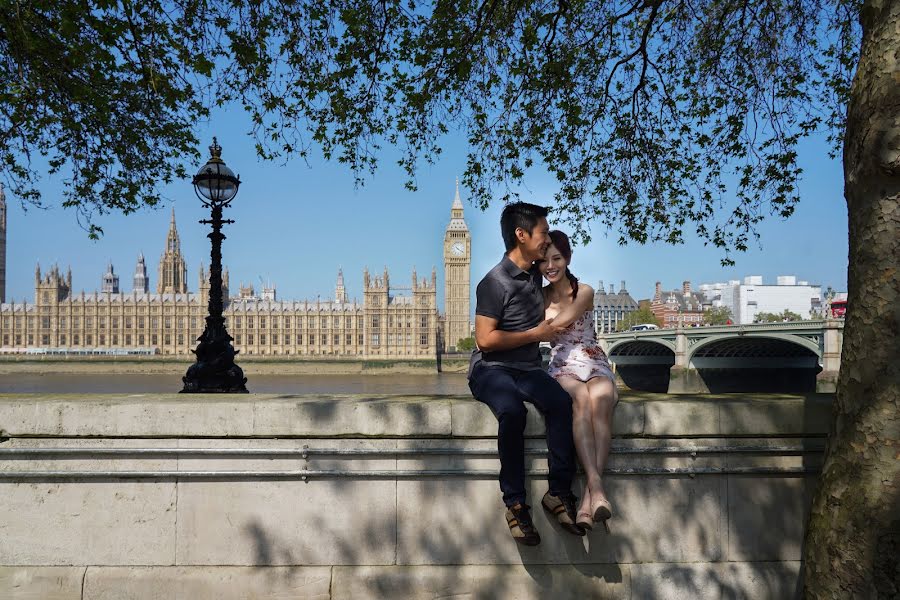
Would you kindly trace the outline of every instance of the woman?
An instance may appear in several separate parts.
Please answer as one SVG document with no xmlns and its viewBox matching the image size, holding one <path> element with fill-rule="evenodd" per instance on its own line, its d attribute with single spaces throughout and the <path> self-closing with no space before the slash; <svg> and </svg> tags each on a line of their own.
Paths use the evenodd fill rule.
<svg viewBox="0 0 900 600">
<path fill-rule="evenodd" d="M 586 529 L 592 529 L 595 522 L 601 521 L 609 532 L 607 521 L 612 516 L 612 509 L 603 489 L 602 476 L 609 452 L 613 411 L 618 399 L 614 376 L 605 354 L 598 344 L 593 326 L 593 288 L 580 282 L 569 270 L 572 252 L 568 237 L 562 231 L 550 231 L 552 244 L 546 251 L 544 260 L 540 265 L 541 272 L 549 284 L 543 288 L 546 318 L 554 318 L 554 325 L 568 327 L 553 342 L 548 371 L 573 398 L 573 434 L 576 450 L 586 475 L 586 485 L 583 498 L 578 509 L 576 523 Z"/>
</svg>

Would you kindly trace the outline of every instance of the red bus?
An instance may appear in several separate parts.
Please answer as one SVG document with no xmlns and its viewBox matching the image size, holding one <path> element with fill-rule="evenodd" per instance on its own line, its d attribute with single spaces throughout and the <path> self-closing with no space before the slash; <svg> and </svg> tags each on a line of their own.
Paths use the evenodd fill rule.
<svg viewBox="0 0 900 600">
<path fill-rule="evenodd" d="M 847 300 L 835 300 L 831 302 L 831 316 L 834 318 L 844 318 L 846 313 L 847 307 Z"/>
</svg>

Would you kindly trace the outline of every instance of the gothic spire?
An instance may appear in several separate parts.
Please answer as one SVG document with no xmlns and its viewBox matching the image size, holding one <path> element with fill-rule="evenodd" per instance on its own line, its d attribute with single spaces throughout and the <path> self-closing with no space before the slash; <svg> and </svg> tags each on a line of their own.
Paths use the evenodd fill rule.
<svg viewBox="0 0 900 600">
<path fill-rule="evenodd" d="M 149 292 L 149 279 L 147 275 L 147 271 L 144 257 L 142 251 L 139 255 L 138 259 L 133 277 L 133 292 L 140 292 L 145 294 Z"/>
<path fill-rule="evenodd" d="M 165 251 L 159 263 L 157 293 L 188 293 L 185 262 L 180 250 L 180 240 L 176 226 L 174 208 L 172 208 L 170 224 L 167 235 Z"/>
<path fill-rule="evenodd" d="M 463 210 L 463 205 L 460 197 L 459 190 L 459 180 L 457 176 L 456 181 L 456 187 L 454 200 L 452 206 L 453 211 L 457 209 L 459 210 Z"/>
<path fill-rule="evenodd" d="M 167 235 L 166 254 L 180 254 L 180 238 L 177 231 L 174 208 L 172 208 L 170 223 Z"/>
<path fill-rule="evenodd" d="M 106 273 L 102 276 L 101 291 L 104 293 L 119 294 L 119 277 L 114 272 L 114 268 L 110 258 L 108 264 Z"/>
<path fill-rule="evenodd" d="M 451 208 L 451 219 L 446 230 L 451 231 L 467 231 L 468 229 L 467 225 L 464 219 L 464 207 L 460 197 L 459 186 L 459 181 L 457 177 L 456 182 L 456 187 L 454 199 Z"/>
<path fill-rule="evenodd" d="M 347 297 L 344 282 L 344 278 L 341 266 L 339 268 L 335 291 L 335 302 L 340 304 L 347 303 Z"/>
</svg>

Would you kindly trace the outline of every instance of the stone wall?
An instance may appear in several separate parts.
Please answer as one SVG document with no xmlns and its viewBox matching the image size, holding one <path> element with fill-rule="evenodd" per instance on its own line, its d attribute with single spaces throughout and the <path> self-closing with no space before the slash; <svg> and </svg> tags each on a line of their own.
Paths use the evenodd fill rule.
<svg viewBox="0 0 900 600">
<path fill-rule="evenodd" d="M 610 535 L 598 529 L 581 539 L 559 530 L 539 508 L 546 466 L 541 420 L 532 409 L 528 425 L 529 493 L 543 541 L 537 548 L 517 547 L 508 534 L 496 478 L 495 421 L 486 407 L 463 397 L 138 396 L 0 397 L 0 597 L 81 600 L 115 599 L 380 598 L 797 598 L 803 525 L 828 425 L 830 396 L 679 396 L 625 393 L 616 413 L 614 449 L 605 480 L 614 509 Z"/>
<path fill-rule="evenodd" d="M 181 359 L 165 355 L 141 357 L 127 356 L 116 357 L 104 356 L 47 355 L 0 355 L 0 375 L 41 374 L 172 374 L 183 375 L 191 364 Z M 368 375 L 437 374 L 439 362 L 433 357 L 426 359 L 393 359 L 353 360 L 328 357 L 308 357 L 298 358 L 239 355 L 237 362 L 249 379 L 249 385 L 252 392 L 255 377 L 259 375 L 345 375 L 364 374 Z M 469 365 L 469 355 L 442 355 L 439 369 L 444 373 L 466 373 Z"/>
</svg>

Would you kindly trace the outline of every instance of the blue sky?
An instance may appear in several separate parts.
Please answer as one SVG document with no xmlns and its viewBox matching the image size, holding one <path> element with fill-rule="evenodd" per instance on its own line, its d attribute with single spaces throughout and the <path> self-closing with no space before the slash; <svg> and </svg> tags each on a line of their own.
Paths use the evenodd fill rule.
<svg viewBox="0 0 900 600">
<path fill-rule="evenodd" d="M 242 111 L 232 109 L 198 128 L 204 146 L 217 134 L 226 162 L 242 179 L 240 190 L 226 217 L 237 221 L 227 228 L 222 257 L 231 274 L 232 293 L 241 281 L 259 286 L 260 278 L 275 282 L 280 300 L 332 296 L 338 267 L 343 267 L 349 296 L 362 299 L 362 269 L 379 272 L 386 266 L 395 285 L 407 285 L 414 266 L 420 276 L 429 275 L 433 265 L 438 269 L 438 303 L 443 306 L 442 241 L 454 194 L 454 180 L 465 167 L 465 136 L 450 137 L 438 164 L 420 166 L 417 192 L 404 189 L 405 177 L 387 151 L 378 172 L 357 189 L 347 167 L 315 157 L 308 164 L 298 159 L 285 164 L 261 162 L 256 158 Z M 760 245 L 735 256 L 735 267 L 722 268 L 720 252 L 693 239 L 678 247 L 661 244 L 618 246 L 616 236 L 595 225 L 591 244 L 575 249 L 572 271 L 595 288 L 599 279 L 618 288 L 622 279 L 635 299 L 651 297 L 656 280 L 669 290 L 688 280 L 695 285 L 761 274 L 767 283 L 784 274 L 841 291 L 846 291 L 847 253 L 847 218 L 841 161 L 829 159 L 823 139 L 810 139 L 801 144 L 799 157 L 806 174 L 801 184 L 802 200 L 790 220 L 771 219 L 762 224 Z M 112 260 L 124 291 L 129 291 L 138 252 L 145 253 L 152 290 L 157 282 L 156 269 L 164 244 L 173 205 L 189 274 L 189 289 L 195 292 L 200 261 L 209 264 L 208 228 L 196 222 L 207 216 L 187 180 L 164 189 L 173 203 L 129 215 L 104 215 L 95 221 L 106 231 L 101 241 L 91 241 L 77 223 L 75 212 L 59 208 L 59 181 L 45 179 L 41 186 L 48 209 L 23 208 L 8 192 L 7 301 L 33 300 L 34 264 L 72 266 L 75 292 L 97 290 L 108 259 Z M 472 287 L 501 257 L 504 249 L 499 234 L 500 204 L 482 212 L 468 203 L 466 189 L 460 189 L 473 242 Z M 556 181 L 536 173 L 529 179 L 522 199 L 548 205 Z"/>
</svg>

